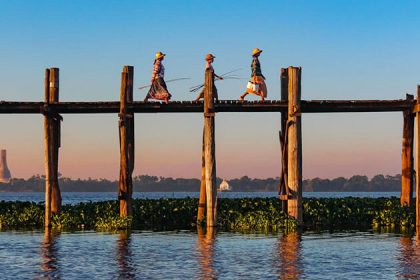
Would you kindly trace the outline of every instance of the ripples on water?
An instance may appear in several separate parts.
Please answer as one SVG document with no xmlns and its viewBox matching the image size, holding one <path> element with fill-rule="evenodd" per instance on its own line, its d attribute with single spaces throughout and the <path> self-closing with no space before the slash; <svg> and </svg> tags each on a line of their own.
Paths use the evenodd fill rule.
<svg viewBox="0 0 420 280">
<path fill-rule="evenodd" d="M 0 271 L 3 272 L 2 279 L 24 279 L 28 278 L 47 279 L 417 279 L 420 275 L 420 243 L 413 237 L 390 234 L 352 233 L 328 234 L 301 234 L 277 235 L 218 233 L 209 231 L 196 233 L 186 232 L 140 232 L 112 234 L 90 232 L 51 234 L 38 232 L 0 232 Z"/>
<path fill-rule="evenodd" d="M 75 204 L 80 202 L 113 200 L 117 200 L 117 193 L 109 192 L 63 192 L 62 194 L 63 204 Z M 354 196 L 355 197 L 368 197 L 373 198 L 394 196 L 399 197 L 400 193 L 396 192 L 307 192 L 303 193 L 303 197 L 313 197 L 317 198 L 324 197 L 334 198 Z M 184 198 L 188 197 L 197 198 L 199 197 L 199 192 L 133 192 L 133 198 L 157 199 L 162 198 Z M 7 192 L 1 193 L 0 191 L 0 200 L 11 201 L 28 201 L 41 202 L 45 201 L 45 193 L 39 192 Z M 278 196 L 277 192 L 219 192 L 217 197 L 224 198 L 233 198 L 256 197 L 276 197 Z"/>
</svg>

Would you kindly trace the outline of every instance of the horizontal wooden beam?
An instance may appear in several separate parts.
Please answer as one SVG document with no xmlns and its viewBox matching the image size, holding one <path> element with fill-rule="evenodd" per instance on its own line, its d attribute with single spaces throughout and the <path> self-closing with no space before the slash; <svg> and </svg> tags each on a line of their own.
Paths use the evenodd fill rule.
<svg viewBox="0 0 420 280">
<path fill-rule="evenodd" d="M 407 100 L 402 100 L 302 100 L 301 105 L 301 109 L 302 113 L 327 113 L 350 112 L 389 112 L 413 110 L 417 100 Z M 57 104 L 51 104 L 47 106 L 44 102 L 12 102 L 0 101 L 0 114 L 32 114 L 48 112 L 49 111 L 62 114 L 81 114 L 104 113 L 119 113 L 120 102 L 61 102 Z M 288 108 L 287 102 L 279 100 L 253 101 L 221 100 L 215 104 L 215 112 L 287 112 Z M 203 103 L 191 101 L 174 101 L 167 104 L 159 102 L 147 102 L 137 101 L 129 105 L 129 109 L 136 113 L 203 113 Z"/>
<path fill-rule="evenodd" d="M 416 103 L 414 100 L 399 99 L 401 100 L 310 100 L 306 101 L 302 100 L 301 104 L 301 108 L 302 112 L 307 113 L 323 113 L 346 112 L 390 112 L 403 111 L 408 109 L 411 110 Z"/>
</svg>

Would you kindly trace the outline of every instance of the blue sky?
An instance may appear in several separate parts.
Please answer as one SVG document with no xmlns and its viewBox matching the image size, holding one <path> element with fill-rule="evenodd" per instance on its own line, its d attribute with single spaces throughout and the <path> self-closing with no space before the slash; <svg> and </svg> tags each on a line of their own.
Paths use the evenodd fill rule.
<svg viewBox="0 0 420 280">
<path fill-rule="evenodd" d="M 264 50 L 260 59 L 271 99 L 279 99 L 279 69 L 290 65 L 302 67 L 302 99 L 402 99 L 408 93 L 414 94 L 420 79 L 420 32 L 419 1 L 141 1 L 8 1 L 0 0 L 0 100 L 19 101 L 40 101 L 43 97 L 43 77 L 45 67 L 60 67 L 60 100 L 65 101 L 102 101 L 119 99 L 120 73 L 123 65 L 133 65 L 135 69 L 135 86 L 146 85 L 150 78 L 154 54 L 158 50 L 167 53 L 165 61 L 166 79 L 187 77 L 191 80 L 167 84 L 175 100 L 192 100 L 195 96 L 187 92 L 189 87 L 203 81 L 204 55 L 210 52 L 216 56 L 214 67 L 219 74 L 241 67 L 238 75 L 247 78 L 250 74 L 251 50 L 256 47 Z M 393 175 L 400 172 L 402 113 L 377 113 L 373 114 L 312 114 L 303 116 L 304 178 L 347 176 L 358 174 L 371 176 L 380 173 Z M 137 114 L 136 119 L 136 168 L 134 174 L 150 174 L 179 177 L 200 177 L 202 116 L 198 114 L 171 115 L 167 114 Z M 279 176 L 278 114 L 218 114 L 216 122 L 218 176 L 229 178 L 247 175 L 254 177 Z M 117 115 L 64 115 L 63 142 L 60 159 L 60 170 L 65 176 L 118 178 L 118 148 Z M 15 177 L 23 177 L 44 173 L 43 152 L 43 124 L 41 116 L 1 115 L 0 126 L 11 133 L 1 135 L 0 146 L 9 150 L 9 164 Z M 237 99 L 244 89 L 246 81 L 226 80 L 217 83 L 220 99 Z M 147 92 L 135 90 L 135 100 L 142 100 Z"/>
</svg>

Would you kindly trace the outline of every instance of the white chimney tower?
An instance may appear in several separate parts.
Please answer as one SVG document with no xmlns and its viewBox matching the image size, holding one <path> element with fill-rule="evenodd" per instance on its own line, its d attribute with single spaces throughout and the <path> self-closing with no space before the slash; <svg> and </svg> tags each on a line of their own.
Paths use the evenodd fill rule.
<svg viewBox="0 0 420 280">
<path fill-rule="evenodd" d="M 4 149 L 3 148 L 0 152 L 0 183 L 9 183 L 11 178 L 11 174 L 9 169 L 7 165 L 6 154 L 6 150 Z"/>
</svg>

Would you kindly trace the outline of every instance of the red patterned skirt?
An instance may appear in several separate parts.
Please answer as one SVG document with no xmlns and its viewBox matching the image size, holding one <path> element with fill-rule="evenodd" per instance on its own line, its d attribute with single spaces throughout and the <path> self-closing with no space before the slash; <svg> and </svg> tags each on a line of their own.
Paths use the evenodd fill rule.
<svg viewBox="0 0 420 280">
<path fill-rule="evenodd" d="M 146 98 L 151 99 L 163 100 L 167 99 L 169 100 L 170 99 L 172 95 L 169 93 L 165 82 L 163 78 L 158 78 L 154 80 L 150 88 L 146 97 Z"/>
</svg>

